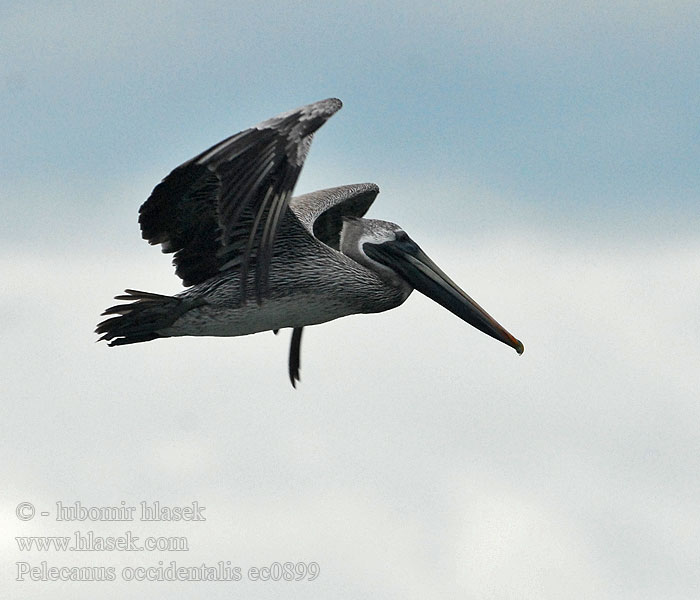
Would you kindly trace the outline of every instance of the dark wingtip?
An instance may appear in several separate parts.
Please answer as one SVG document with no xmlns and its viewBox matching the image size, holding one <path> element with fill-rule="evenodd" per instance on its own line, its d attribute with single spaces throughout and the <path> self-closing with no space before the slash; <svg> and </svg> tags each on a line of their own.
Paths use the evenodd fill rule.
<svg viewBox="0 0 700 600">
<path fill-rule="evenodd" d="M 311 108 L 322 112 L 328 115 L 329 117 L 342 108 L 343 104 L 341 100 L 335 97 L 331 97 L 323 100 L 318 101 L 307 106 L 307 108 Z"/>
<path fill-rule="evenodd" d="M 324 102 L 327 102 L 330 110 L 334 112 L 338 111 L 339 110 L 343 107 L 343 104 L 341 100 L 337 98 L 333 97 L 329 98 Z"/>
</svg>

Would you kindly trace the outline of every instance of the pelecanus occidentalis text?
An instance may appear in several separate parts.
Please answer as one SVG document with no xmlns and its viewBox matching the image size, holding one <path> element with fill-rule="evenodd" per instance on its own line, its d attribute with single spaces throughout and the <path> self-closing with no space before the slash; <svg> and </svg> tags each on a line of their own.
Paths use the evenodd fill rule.
<svg viewBox="0 0 700 600">
<path fill-rule="evenodd" d="M 299 358 L 302 328 L 352 314 L 380 312 L 400 306 L 416 288 L 473 326 L 522 353 L 523 346 L 451 280 L 397 224 L 363 218 L 380 190 L 372 183 L 348 185 L 290 197 L 316 130 L 343 105 L 336 99 L 328 99 L 282 114 L 226 139 L 174 169 L 155 189 L 140 209 L 139 221 L 143 238 L 151 244 L 161 244 L 163 252 L 174 253 L 175 272 L 188 288 L 173 297 L 132 290 L 115 298 L 127 302 L 107 309 L 103 314 L 111 317 L 98 324 L 96 331 L 111 347 L 175 336 L 236 336 L 289 327 L 293 329 L 288 371 L 293 386 L 299 378 Z"/>
</svg>

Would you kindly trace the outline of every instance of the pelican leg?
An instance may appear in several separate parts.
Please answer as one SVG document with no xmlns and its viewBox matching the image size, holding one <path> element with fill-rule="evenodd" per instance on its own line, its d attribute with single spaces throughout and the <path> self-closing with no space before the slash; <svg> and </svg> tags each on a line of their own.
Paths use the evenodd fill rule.
<svg viewBox="0 0 700 600">
<path fill-rule="evenodd" d="M 289 376 L 293 387 L 296 388 L 296 381 L 300 381 L 300 347 L 303 329 L 303 327 L 294 327 L 292 333 L 289 357 Z"/>
</svg>

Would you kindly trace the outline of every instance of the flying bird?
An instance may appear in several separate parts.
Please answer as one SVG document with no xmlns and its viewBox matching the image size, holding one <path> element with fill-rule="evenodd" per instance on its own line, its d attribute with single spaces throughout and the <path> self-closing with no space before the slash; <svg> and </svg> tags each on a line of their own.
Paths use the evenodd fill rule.
<svg viewBox="0 0 700 600">
<path fill-rule="evenodd" d="M 353 314 L 381 312 L 400 306 L 415 288 L 473 326 L 522 354 L 524 346 L 453 282 L 396 223 L 363 218 L 380 191 L 374 183 L 346 185 L 291 197 L 315 132 L 343 105 L 339 99 L 330 98 L 281 114 L 223 140 L 179 166 L 160 182 L 138 212 L 142 237 L 153 245 L 160 244 L 164 253 L 174 253 L 173 264 L 186 289 L 172 297 L 129 289 L 115 298 L 123 302 L 104 311 L 109 318 L 98 324 L 96 331 L 111 347 L 176 336 L 237 336 L 292 327 L 288 372 L 293 387 L 300 378 L 300 347 L 303 328 Z"/>
</svg>

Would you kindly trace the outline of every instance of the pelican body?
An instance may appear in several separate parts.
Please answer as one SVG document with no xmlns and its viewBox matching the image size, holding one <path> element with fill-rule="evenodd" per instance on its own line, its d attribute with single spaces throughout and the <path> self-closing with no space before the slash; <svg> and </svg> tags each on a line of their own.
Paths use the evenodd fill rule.
<svg viewBox="0 0 700 600">
<path fill-rule="evenodd" d="M 301 329 L 352 314 L 380 312 L 400 306 L 416 288 L 473 326 L 522 353 L 523 346 L 451 280 L 398 225 L 389 222 L 363 218 L 380 191 L 374 183 L 347 185 L 290 197 L 316 130 L 343 105 L 336 99 L 328 99 L 282 114 L 226 139 L 173 170 L 155 189 L 141 208 L 139 220 L 143 237 L 152 244 L 161 244 L 163 252 L 174 253 L 173 264 L 187 289 L 172 297 L 129 289 L 115 299 L 128 301 L 105 310 L 109 318 L 98 325 L 96 332 L 112 346 L 180 336 L 237 336 L 285 328 L 293 329 L 288 369 L 292 386 L 299 380 Z"/>
</svg>

